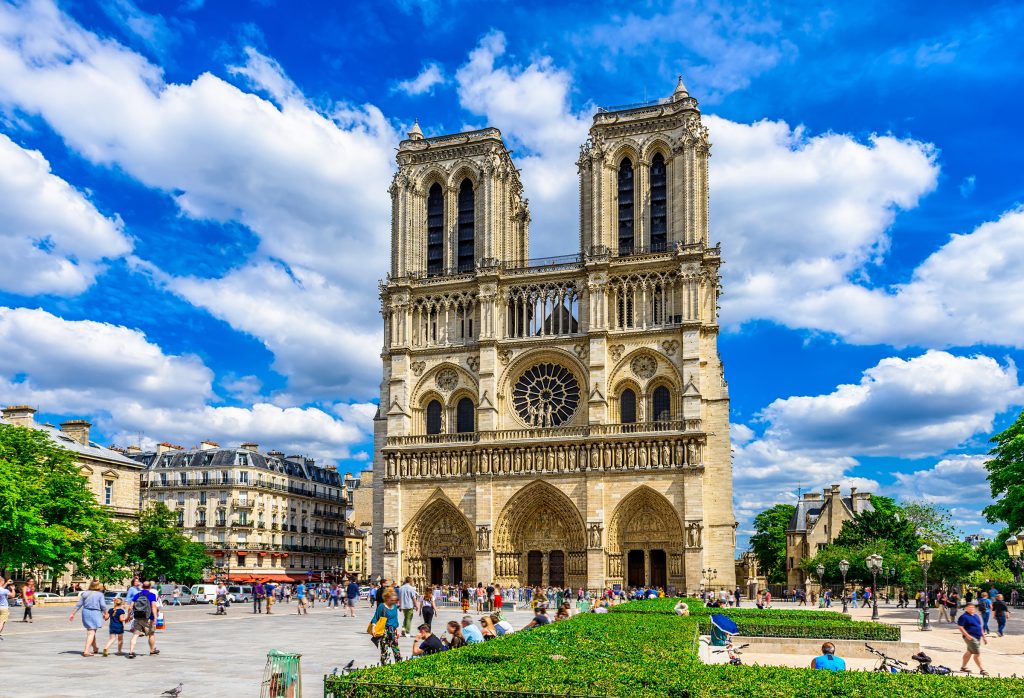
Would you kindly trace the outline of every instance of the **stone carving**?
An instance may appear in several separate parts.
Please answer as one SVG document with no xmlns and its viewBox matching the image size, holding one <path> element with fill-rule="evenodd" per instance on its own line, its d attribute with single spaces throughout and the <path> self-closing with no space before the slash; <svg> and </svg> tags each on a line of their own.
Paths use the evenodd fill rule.
<svg viewBox="0 0 1024 698">
<path fill-rule="evenodd" d="M 612 359 L 617 362 L 620 359 L 625 348 L 624 345 L 618 344 L 620 345 L 613 345 L 609 347 Z"/>
<path fill-rule="evenodd" d="M 410 367 L 414 375 L 418 377 L 421 376 L 425 369 L 426 365 L 425 361 L 416 361 L 411 363 Z"/>
<path fill-rule="evenodd" d="M 512 357 L 512 351 L 508 349 L 503 349 L 498 352 L 498 358 L 502 365 L 507 365 Z"/>
<path fill-rule="evenodd" d="M 630 364 L 631 371 L 638 377 L 644 379 L 649 379 L 655 375 L 657 368 L 657 363 L 655 359 L 648 355 L 644 354 L 633 359 Z"/>
<path fill-rule="evenodd" d="M 703 525 L 698 521 L 692 521 L 687 524 L 686 537 L 686 547 L 691 548 L 698 548 L 702 547 L 702 533 Z"/>
<path fill-rule="evenodd" d="M 446 368 L 438 372 L 435 378 L 435 381 L 438 388 L 446 392 L 450 392 L 456 388 L 458 384 L 458 374 L 454 369 Z"/>
<path fill-rule="evenodd" d="M 489 526 L 485 525 L 481 525 L 477 527 L 477 551 L 485 551 L 490 549 L 490 534 L 491 532 Z"/>
<path fill-rule="evenodd" d="M 679 346 L 679 342 L 676 340 L 666 340 L 661 343 L 662 348 L 667 356 L 673 356 L 677 350 Z"/>
<path fill-rule="evenodd" d="M 588 346 L 585 342 L 580 342 L 575 344 L 573 348 L 575 353 L 581 360 L 585 360 L 587 358 L 589 351 Z"/>
<path fill-rule="evenodd" d="M 398 533 L 396 529 L 392 528 L 388 528 L 384 530 L 384 553 L 395 553 L 397 550 L 397 545 Z"/>
<path fill-rule="evenodd" d="M 513 391 L 513 405 L 521 419 L 529 426 L 537 428 L 555 427 L 568 422 L 577 411 L 580 401 L 580 391 L 578 382 L 569 370 L 559 364 L 549 363 L 540 363 L 526 370 L 516 382 Z"/>
<path fill-rule="evenodd" d="M 588 548 L 593 549 L 600 549 L 602 546 L 602 536 L 603 528 L 600 523 L 591 523 L 588 528 Z"/>
<path fill-rule="evenodd" d="M 466 362 L 469 367 L 473 372 L 477 372 L 479 369 L 480 362 L 478 357 L 474 356 L 469 356 L 471 357 L 467 357 Z"/>
</svg>

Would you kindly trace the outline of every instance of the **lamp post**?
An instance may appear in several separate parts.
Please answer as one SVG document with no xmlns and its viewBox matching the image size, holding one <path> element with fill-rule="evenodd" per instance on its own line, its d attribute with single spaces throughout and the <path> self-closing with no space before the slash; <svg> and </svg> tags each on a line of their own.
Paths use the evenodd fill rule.
<svg viewBox="0 0 1024 698">
<path fill-rule="evenodd" d="M 711 582 L 713 578 L 717 576 L 717 569 L 710 568 L 706 568 L 701 570 L 702 576 L 706 581 L 705 585 L 706 589 L 710 590 Z"/>
<path fill-rule="evenodd" d="M 825 570 L 824 565 L 820 564 L 815 568 L 818 576 L 819 586 L 819 598 L 822 593 L 822 583 L 823 575 Z"/>
<path fill-rule="evenodd" d="M 933 555 L 933 549 L 924 543 L 917 551 L 917 558 L 923 570 L 924 589 L 922 598 L 923 602 L 923 614 L 922 631 L 929 631 L 932 629 L 930 625 L 930 607 L 928 590 L 927 575 L 928 571 Z"/>
<path fill-rule="evenodd" d="M 869 570 L 872 574 L 873 583 L 872 584 L 872 612 L 871 621 L 877 621 L 879 617 L 878 612 L 878 600 L 877 575 L 883 566 L 883 561 L 881 556 L 876 553 L 869 556 L 866 561 Z"/>
<path fill-rule="evenodd" d="M 842 596 L 842 601 L 843 605 L 842 612 L 847 613 L 848 609 L 847 605 L 846 582 L 846 576 L 850 567 L 850 563 L 844 559 L 839 564 L 839 568 L 841 572 L 843 581 Z"/>
<path fill-rule="evenodd" d="M 1010 566 L 1014 574 L 1015 582 L 1020 584 L 1021 580 L 1021 570 L 1024 569 L 1024 530 L 1015 536 L 1009 537 L 1005 542 L 1010 558 Z"/>
</svg>

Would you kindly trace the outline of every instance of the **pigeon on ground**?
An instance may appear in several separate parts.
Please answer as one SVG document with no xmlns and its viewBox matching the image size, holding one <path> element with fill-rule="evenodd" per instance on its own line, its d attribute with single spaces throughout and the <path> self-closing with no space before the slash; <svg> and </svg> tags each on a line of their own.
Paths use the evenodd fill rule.
<svg viewBox="0 0 1024 698">
<path fill-rule="evenodd" d="M 165 696 L 169 696 L 173 698 L 176 698 L 181 695 L 183 688 L 183 684 L 179 683 L 177 687 L 165 691 L 160 695 Z"/>
</svg>

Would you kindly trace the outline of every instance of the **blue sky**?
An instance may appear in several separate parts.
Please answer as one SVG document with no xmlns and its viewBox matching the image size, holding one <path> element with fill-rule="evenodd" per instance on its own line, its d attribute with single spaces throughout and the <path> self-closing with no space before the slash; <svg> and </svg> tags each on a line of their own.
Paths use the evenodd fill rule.
<svg viewBox="0 0 1024 698">
<path fill-rule="evenodd" d="M 50 1 L 0 3 L 0 402 L 36 405 L 48 421 L 83 415 L 93 420 L 100 440 L 117 444 L 249 440 L 362 468 L 371 449 L 381 335 L 376 282 L 386 272 L 393 149 L 415 118 L 429 135 L 488 125 L 500 127 L 520 166 L 531 206 L 531 254 L 573 253 L 577 238 L 576 156 L 596 107 L 665 96 L 681 73 L 711 129 L 711 238 L 723 244 L 722 350 L 732 396 L 737 512 L 745 532 L 753 512 L 836 481 L 904 498 L 928 498 L 952 509 L 965 532 L 993 530 L 977 513 L 989 497 L 982 464 L 988 435 L 1010 423 L 1024 402 L 1018 370 L 1024 344 L 1024 213 L 1020 170 L 1024 9 L 1014 3 L 861 3 L 824 9 L 819 3 L 477 3 L 456 1 L 375 3 Z"/>
</svg>

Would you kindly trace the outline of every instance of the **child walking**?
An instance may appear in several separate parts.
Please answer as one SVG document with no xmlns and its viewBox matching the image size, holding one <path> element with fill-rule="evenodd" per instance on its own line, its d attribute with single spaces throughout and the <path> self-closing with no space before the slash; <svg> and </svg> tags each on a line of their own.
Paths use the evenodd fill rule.
<svg viewBox="0 0 1024 698">
<path fill-rule="evenodd" d="M 105 657 L 109 656 L 108 651 L 115 641 L 117 642 L 117 655 L 122 654 L 123 646 L 124 624 L 124 620 L 126 613 L 125 609 L 123 608 L 124 602 L 122 598 L 116 598 L 109 618 L 109 629 L 110 637 L 103 649 L 102 654 Z"/>
</svg>

